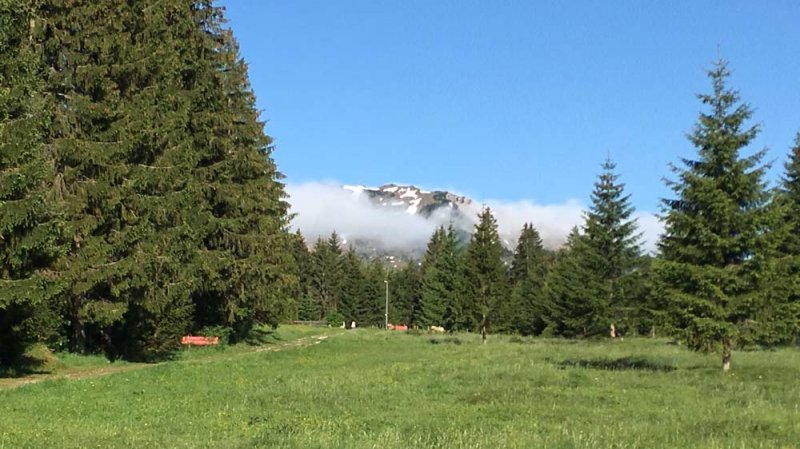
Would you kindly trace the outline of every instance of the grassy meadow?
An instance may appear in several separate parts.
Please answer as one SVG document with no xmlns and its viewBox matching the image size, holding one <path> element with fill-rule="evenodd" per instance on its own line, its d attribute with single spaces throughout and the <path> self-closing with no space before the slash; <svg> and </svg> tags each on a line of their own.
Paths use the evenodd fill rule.
<svg viewBox="0 0 800 449">
<path fill-rule="evenodd" d="M 606 448 L 800 448 L 800 349 L 734 353 L 734 372 L 724 375 L 719 368 L 718 356 L 692 353 L 665 340 L 634 339 L 612 342 L 593 342 L 493 337 L 484 346 L 476 335 L 410 335 L 367 329 L 349 331 L 282 327 L 277 338 L 261 346 L 236 346 L 187 351 L 175 361 L 108 374 L 52 378 L 21 386 L 0 382 L 0 449 L 45 448 Z M 99 358 L 82 363 L 76 360 L 65 360 L 64 375 L 91 368 L 102 369 Z M 319 340 L 320 331 L 330 337 Z"/>
</svg>

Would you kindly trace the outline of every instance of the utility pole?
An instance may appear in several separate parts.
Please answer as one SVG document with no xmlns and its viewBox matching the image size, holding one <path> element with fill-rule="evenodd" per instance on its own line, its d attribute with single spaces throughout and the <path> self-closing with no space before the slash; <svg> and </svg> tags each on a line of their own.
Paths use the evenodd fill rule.
<svg viewBox="0 0 800 449">
<path fill-rule="evenodd" d="M 388 279 L 384 280 L 385 288 L 385 329 L 388 330 L 388 312 L 389 290 L 389 286 Z"/>
</svg>

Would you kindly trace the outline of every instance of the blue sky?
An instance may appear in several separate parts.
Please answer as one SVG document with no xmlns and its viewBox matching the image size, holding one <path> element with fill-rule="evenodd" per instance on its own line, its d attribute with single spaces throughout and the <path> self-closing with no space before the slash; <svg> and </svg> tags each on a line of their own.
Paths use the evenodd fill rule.
<svg viewBox="0 0 800 449">
<path fill-rule="evenodd" d="M 448 188 L 481 199 L 561 204 L 573 199 L 586 203 L 601 162 L 610 152 L 639 211 L 658 211 L 658 199 L 668 193 L 660 179 L 668 174 L 667 163 L 694 152 L 686 138 L 702 107 L 694 94 L 710 90 L 705 71 L 719 54 L 730 61 L 731 83 L 755 109 L 754 121 L 764 126 L 753 150 L 769 147 L 769 157 L 777 162 L 770 179 L 776 179 L 800 122 L 800 1 L 547 1 L 343 0 L 339 1 L 271 0 L 226 0 L 227 17 L 241 48 L 267 129 L 276 142 L 275 160 L 290 184 L 324 180 L 353 184 L 411 183 L 430 188 Z"/>
</svg>

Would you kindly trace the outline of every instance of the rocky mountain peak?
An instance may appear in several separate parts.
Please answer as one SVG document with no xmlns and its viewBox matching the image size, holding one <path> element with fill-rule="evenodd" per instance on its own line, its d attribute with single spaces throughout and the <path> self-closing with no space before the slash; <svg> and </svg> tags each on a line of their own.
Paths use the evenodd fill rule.
<svg viewBox="0 0 800 449">
<path fill-rule="evenodd" d="M 387 184 L 374 188 L 363 186 L 344 186 L 344 189 L 351 191 L 356 195 L 365 195 L 374 205 L 395 209 L 401 209 L 412 215 L 420 215 L 427 218 L 444 211 L 449 215 L 456 214 L 460 217 L 473 215 L 478 207 L 471 199 L 445 191 L 426 191 L 412 185 Z"/>
</svg>

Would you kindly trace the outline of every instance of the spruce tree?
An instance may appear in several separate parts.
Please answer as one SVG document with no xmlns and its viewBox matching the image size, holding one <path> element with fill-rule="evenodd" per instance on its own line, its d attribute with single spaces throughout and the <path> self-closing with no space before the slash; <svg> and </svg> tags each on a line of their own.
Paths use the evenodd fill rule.
<svg viewBox="0 0 800 449">
<path fill-rule="evenodd" d="M 785 205 L 784 215 L 781 217 L 787 226 L 787 232 L 781 242 L 779 249 L 782 254 L 791 255 L 800 255 L 800 132 L 798 132 L 795 138 L 794 144 L 790 151 L 788 159 L 784 167 L 785 172 L 779 191 L 781 202 Z"/>
<path fill-rule="evenodd" d="M 291 272 L 297 278 L 297 282 L 291 296 L 295 299 L 295 305 L 292 319 L 307 320 L 314 320 L 318 314 L 314 309 L 314 304 L 309 295 L 309 289 L 310 267 L 311 255 L 305 239 L 299 230 L 291 236 L 291 246 L 293 263 Z"/>
<path fill-rule="evenodd" d="M 769 258 L 760 248 L 760 239 L 768 234 L 769 216 L 767 206 L 768 196 L 763 179 L 765 167 L 759 164 L 765 151 L 758 151 L 749 156 L 740 155 L 759 133 L 759 127 L 746 125 L 752 114 L 750 107 L 740 101 L 738 93 L 725 85 L 730 72 L 725 61 L 720 61 L 707 73 L 713 85 L 713 93 L 698 95 L 703 104 L 709 107 L 709 111 L 701 114 L 689 139 L 698 152 L 695 159 L 683 159 L 684 167 L 672 167 L 678 179 L 668 183 L 677 197 L 663 200 L 665 231 L 659 244 L 662 255 L 657 270 L 667 288 L 670 312 L 684 341 L 693 349 L 709 349 L 718 345 L 722 347 L 722 363 L 724 371 L 730 369 L 732 348 L 747 336 L 741 331 L 754 316 L 760 271 Z"/>
<path fill-rule="evenodd" d="M 354 320 L 358 323 L 364 323 L 370 312 L 364 301 L 363 295 L 366 281 L 365 276 L 365 271 L 362 260 L 356 253 L 354 249 L 349 248 L 342 257 L 341 264 L 341 296 L 340 300 L 339 311 L 343 316 L 347 324 Z"/>
<path fill-rule="evenodd" d="M 626 329 L 639 335 L 648 335 L 653 336 L 669 327 L 668 309 L 659 277 L 655 273 L 654 268 L 656 257 L 649 255 L 643 255 L 639 260 L 635 271 L 622 279 L 625 295 L 629 300 L 628 305 L 622 310 L 620 315 L 615 318 L 621 320 L 621 328 Z"/>
<path fill-rule="evenodd" d="M 421 288 L 421 308 L 418 322 L 425 327 L 435 325 L 442 325 L 445 308 L 446 288 L 440 282 L 441 275 L 438 268 L 443 252 L 444 241 L 446 232 L 444 227 L 439 227 L 432 235 L 428 243 L 426 251 L 421 264 L 422 277 Z"/>
<path fill-rule="evenodd" d="M 596 268 L 600 263 L 597 252 L 591 247 L 586 236 L 581 233 L 576 226 L 569 235 L 567 241 L 557 254 L 552 267 L 548 272 L 545 290 L 545 299 L 547 327 L 545 333 L 549 335 L 557 335 L 569 337 L 587 337 L 597 335 L 608 329 L 608 304 L 605 297 L 596 295 L 598 291 L 602 291 L 606 283 Z"/>
<path fill-rule="evenodd" d="M 190 61 L 183 57 L 195 29 L 190 6 L 176 1 L 155 3 L 114 1 L 102 2 L 53 0 L 41 2 L 35 18 L 43 51 L 42 61 L 46 92 L 52 101 L 53 118 L 46 139 L 54 153 L 57 188 L 63 199 L 67 229 L 71 242 L 68 254 L 55 266 L 68 289 L 63 294 L 63 310 L 69 329 L 67 334 L 72 350 L 104 350 L 112 354 L 140 358 L 166 353 L 178 346 L 179 336 L 190 327 L 194 230 L 188 222 L 193 213 L 188 187 L 191 183 L 188 174 L 193 149 L 188 128 L 190 90 L 184 81 Z"/>
<path fill-rule="evenodd" d="M 520 233 L 513 256 L 509 275 L 512 285 L 516 286 L 527 277 L 528 272 L 532 267 L 537 266 L 544 256 L 545 251 L 542 245 L 542 240 L 536 228 L 530 223 L 525 223 Z"/>
<path fill-rule="evenodd" d="M 800 133 L 798 133 L 784 168 L 785 173 L 780 186 L 777 190 L 772 210 L 775 214 L 771 233 L 775 256 L 768 265 L 771 276 L 763 276 L 759 279 L 763 297 L 755 319 L 751 321 L 751 330 L 756 334 L 755 339 L 757 343 L 768 345 L 786 343 L 797 339 L 800 328 Z"/>
<path fill-rule="evenodd" d="M 107 2 L 46 0 L 38 4 L 36 15 L 46 93 L 53 102 L 53 118 L 45 139 L 54 151 L 57 190 L 63 197 L 67 232 L 72 240 L 69 252 L 55 267 L 68 289 L 63 296 L 63 311 L 69 326 L 68 337 L 73 350 L 98 350 L 142 359 L 176 349 L 180 335 L 192 328 L 223 324 L 242 337 L 256 323 L 274 324 L 293 313 L 292 293 L 298 279 L 292 271 L 291 241 L 286 230 L 288 218 L 281 177 L 271 159 L 272 143 L 264 133 L 238 49 L 230 31 L 224 28 L 222 10 L 205 1 L 166 0 L 161 2 L 112 0 Z"/>
<path fill-rule="evenodd" d="M 417 325 L 421 311 L 421 273 L 420 264 L 415 261 L 411 261 L 400 269 L 396 269 L 389 272 L 390 306 L 390 322 L 400 324 L 411 326 Z"/>
<path fill-rule="evenodd" d="M 320 320 L 339 310 L 342 292 L 342 285 L 343 273 L 341 240 L 334 231 L 328 240 L 323 240 L 320 236 L 314 246 L 311 258 L 311 273 L 309 285 L 310 294 L 319 306 L 319 315 L 316 319 Z"/>
<path fill-rule="evenodd" d="M 381 327 L 385 327 L 385 292 L 387 275 L 384 267 L 381 261 L 377 259 L 370 262 L 364 266 L 364 275 L 361 294 L 360 308 L 359 313 L 361 317 L 361 321 L 367 325 Z"/>
<path fill-rule="evenodd" d="M 65 249 L 62 238 L 63 230 L 58 202 L 53 191 L 54 170 L 52 157 L 45 144 L 46 129 L 50 123 L 47 98 L 43 93 L 39 63 L 41 56 L 37 38 L 40 28 L 35 19 L 34 2 L 18 0 L 0 0 L 0 366 L 16 361 L 30 343 L 43 340 L 58 329 L 58 318 L 53 312 L 60 285 L 51 269 L 53 263 Z"/>
<path fill-rule="evenodd" d="M 472 328 L 480 331 L 485 340 L 489 328 L 499 331 L 508 331 L 511 327 L 511 302 L 509 285 L 507 281 L 506 270 L 503 260 L 503 247 L 498 234 L 496 221 L 488 207 L 479 214 L 479 219 L 464 255 L 464 311 Z"/>
<path fill-rule="evenodd" d="M 195 24 L 191 52 L 185 55 L 196 62 L 191 73 L 193 86 L 192 106 L 188 126 L 196 153 L 192 172 L 198 211 L 197 229 L 200 234 L 200 254 L 204 261 L 202 269 L 201 284 L 194 297 L 195 304 L 211 304 L 226 325 L 232 327 L 238 335 L 244 335 L 254 325 L 264 323 L 274 325 L 293 308 L 291 296 L 298 279 L 290 273 L 292 240 L 287 231 L 289 216 L 282 176 L 271 157 L 273 149 L 272 139 L 264 133 L 264 123 L 260 121 L 254 95 L 247 76 L 247 66 L 239 55 L 238 46 L 230 30 L 224 27 L 223 9 L 213 5 L 211 0 L 193 0 L 191 4 Z"/>
<path fill-rule="evenodd" d="M 454 228 L 450 226 L 446 229 L 442 227 L 438 228 L 432 236 L 421 265 L 420 312 L 417 322 L 424 327 L 435 325 L 443 327 L 449 331 L 455 329 L 460 320 L 459 294 L 461 290 L 461 280 L 459 270 L 459 257 L 456 237 Z"/>
<path fill-rule="evenodd" d="M 525 335 L 531 335 L 540 334 L 546 326 L 546 316 L 547 308 L 545 302 L 544 287 L 547 271 L 548 256 L 542 245 L 542 241 L 538 232 L 532 224 L 525 223 L 523 227 L 515 250 L 509 275 L 512 287 L 512 307 L 511 316 L 514 330 Z"/>
<path fill-rule="evenodd" d="M 641 251 L 639 244 L 640 235 L 637 231 L 637 222 L 632 217 L 634 209 L 630 204 L 630 195 L 624 194 L 624 184 L 618 182 L 619 176 L 615 171 L 616 166 L 609 158 L 602 165 L 603 170 L 595 184 L 591 197 L 592 204 L 586 216 L 584 232 L 589 251 L 596 253 L 591 259 L 598 263 L 593 268 L 603 281 L 602 288 L 592 293 L 598 299 L 602 298 L 607 303 L 605 308 L 609 316 L 611 337 L 615 337 L 618 329 L 625 316 L 631 313 L 630 309 L 637 307 L 630 295 L 630 277 L 637 267 Z"/>
</svg>

